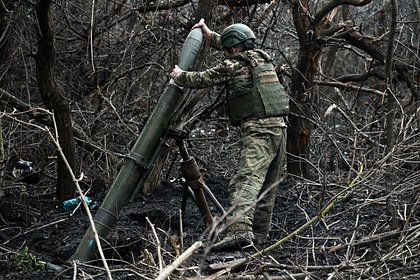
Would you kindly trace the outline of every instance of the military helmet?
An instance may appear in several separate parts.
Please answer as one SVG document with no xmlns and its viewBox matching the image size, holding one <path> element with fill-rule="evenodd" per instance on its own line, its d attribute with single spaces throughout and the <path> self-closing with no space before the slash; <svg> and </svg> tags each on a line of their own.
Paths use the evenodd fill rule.
<svg viewBox="0 0 420 280">
<path fill-rule="evenodd" d="M 235 46 L 249 39 L 251 39 L 255 40 L 256 38 L 253 32 L 247 25 L 239 23 L 237 23 L 229 26 L 224 29 L 221 35 L 221 43 L 222 47 L 226 48 L 230 48 Z"/>
</svg>

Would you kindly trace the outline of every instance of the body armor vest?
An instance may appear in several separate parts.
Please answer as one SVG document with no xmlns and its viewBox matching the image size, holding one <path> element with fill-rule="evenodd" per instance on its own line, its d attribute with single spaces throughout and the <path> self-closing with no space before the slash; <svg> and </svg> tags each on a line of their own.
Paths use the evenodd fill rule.
<svg viewBox="0 0 420 280">
<path fill-rule="evenodd" d="M 236 53 L 228 58 L 235 60 L 245 61 L 252 73 L 253 87 L 243 88 L 230 92 L 228 88 L 227 103 L 227 109 L 231 123 L 234 125 L 239 125 L 241 121 L 256 118 L 262 118 L 284 116 L 289 113 L 289 99 L 283 87 L 280 83 L 276 74 L 270 57 L 264 52 L 260 50 L 249 51 Z"/>
</svg>

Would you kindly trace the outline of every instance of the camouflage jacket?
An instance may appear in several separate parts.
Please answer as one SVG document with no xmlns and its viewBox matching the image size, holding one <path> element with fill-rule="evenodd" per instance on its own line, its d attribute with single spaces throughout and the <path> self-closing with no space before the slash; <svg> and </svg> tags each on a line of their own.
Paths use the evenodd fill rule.
<svg viewBox="0 0 420 280">
<path fill-rule="evenodd" d="M 253 81 L 251 71 L 244 62 L 229 59 L 227 56 L 222 62 L 215 66 L 204 71 L 197 72 L 189 71 L 185 71 L 176 76 L 174 80 L 176 84 L 182 87 L 193 88 L 205 88 L 217 85 L 225 85 L 230 91 L 235 92 L 235 86 L 247 87 L 252 86 Z M 220 35 L 217 33 L 213 32 L 210 39 L 210 46 L 215 48 L 221 50 Z M 238 84 L 234 79 L 235 75 L 240 75 L 246 78 Z"/>
<path fill-rule="evenodd" d="M 191 88 L 204 88 L 217 85 L 224 85 L 227 89 L 227 111 L 230 120 L 233 125 L 238 125 L 242 122 L 253 118 L 257 119 L 271 117 L 286 116 L 289 110 L 288 98 L 283 88 L 279 82 L 270 58 L 265 52 L 256 49 L 236 53 L 226 57 L 223 61 L 214 67 L 201 72 L 194 72 L 186 71 L 179 74 L 174 79 L 175 83 L 181 86 Z M 221 50 L 220 39 L 220 35 L 216 33 L 212 33 L 210 40 L 210 45 Z"/>
</svg>

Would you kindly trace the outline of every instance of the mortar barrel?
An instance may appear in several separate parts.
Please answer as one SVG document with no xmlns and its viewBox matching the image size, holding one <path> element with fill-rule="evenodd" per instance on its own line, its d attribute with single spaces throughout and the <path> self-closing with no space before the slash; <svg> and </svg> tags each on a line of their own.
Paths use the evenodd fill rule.
<svg viewBox="0 0 420 280">
<path fill-rule="evenodd" d="M 161 96 L 155 108 L 144 127 L 134 146 L 125 161 L 99 209 L 94 217 L 95 227 L 100 238 L 105 238 L 109 233 L 116 222 L 119 212 L 128 200 L 141 177 L 147 175 L 155 151 L 158 147 L 160 140 L 168 126 L 170 120 L 173 114 L 181 104 L 183 100 L 183 94 L 180 88 L 172 84 L 168 84 L 164 92 Z M 76 251 L 70 259 L 81 262 L 93 260 L 97 251 L 97 247 L 92 226 L 90 226 L 83 238 Z"/>
<path fill-rule="evenodd" d="M 118 173 L 116 178 L 96 214 L 94 218 L 95 227 L 97 231 L 99 238 L 104 238 L 108 235 L 110 230 L 116 222 L 119 212 L 135 191 L 138 182 L 148 176 L 148 171 L 153 163 L 153 156 L 159 144 L 159 139 L 163 137 L 173 113 L 176 111 L 183 101 L 183 95 L 181 89 L 171 82 L 167 86 L 142 131 L 133 148 L 127 157 L 126 161 Z M 201 28 L 196 28 L 189 33 L 185 41 L 181 51 L 178 64 L 181 69 L 186 70 L 191 66 L 197 55 L 201 45 L 203 36 Z M 81 262 L 93 260 L 98 250 L 93 230 L 91 225 L 83 237 L 76 251 L 70 259 Z"/>
</svg>

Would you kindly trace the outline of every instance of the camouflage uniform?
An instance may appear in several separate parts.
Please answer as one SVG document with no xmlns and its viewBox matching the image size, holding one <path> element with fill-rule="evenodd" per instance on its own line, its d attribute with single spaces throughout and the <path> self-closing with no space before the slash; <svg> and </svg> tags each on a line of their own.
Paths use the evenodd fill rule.
<svg viewBox="0 0 420 280">
<path fill-rule="evenodd" d="M 286 136 L 286 125 L 283 118 L 279 112 L 278 116 L 246 119 L 235 125 L 240 125 L 242 141 L 237 173 L 232 180 L 229 187 L 231 208 L 227 220 L 228 234 L 245 233 L 253 233 L 258 241 L 263 241 L 268 235 L 270 228 L 277 187 L 280 178 L 284 170 L 285 162 Z M 186 71 L 179 74 L 174 78 L 175 83 L 182 87 L 195 88 L 204 88 L 216 85 L 225 85 L 228 90 L 228 95 L 240 94 L 243 89 L 250 88 L 254 83 L 252 71 L 246 62 L 228 56 L 217 66 L 201 72 L 190 72 Z M 213 31 L 210 41 L 210 45 L 221 50 L 220 35 Z M 253 50 L 248 50 L 249 54 L 261 63 L 265 62 L 260 54 Z"/>
</svg>

